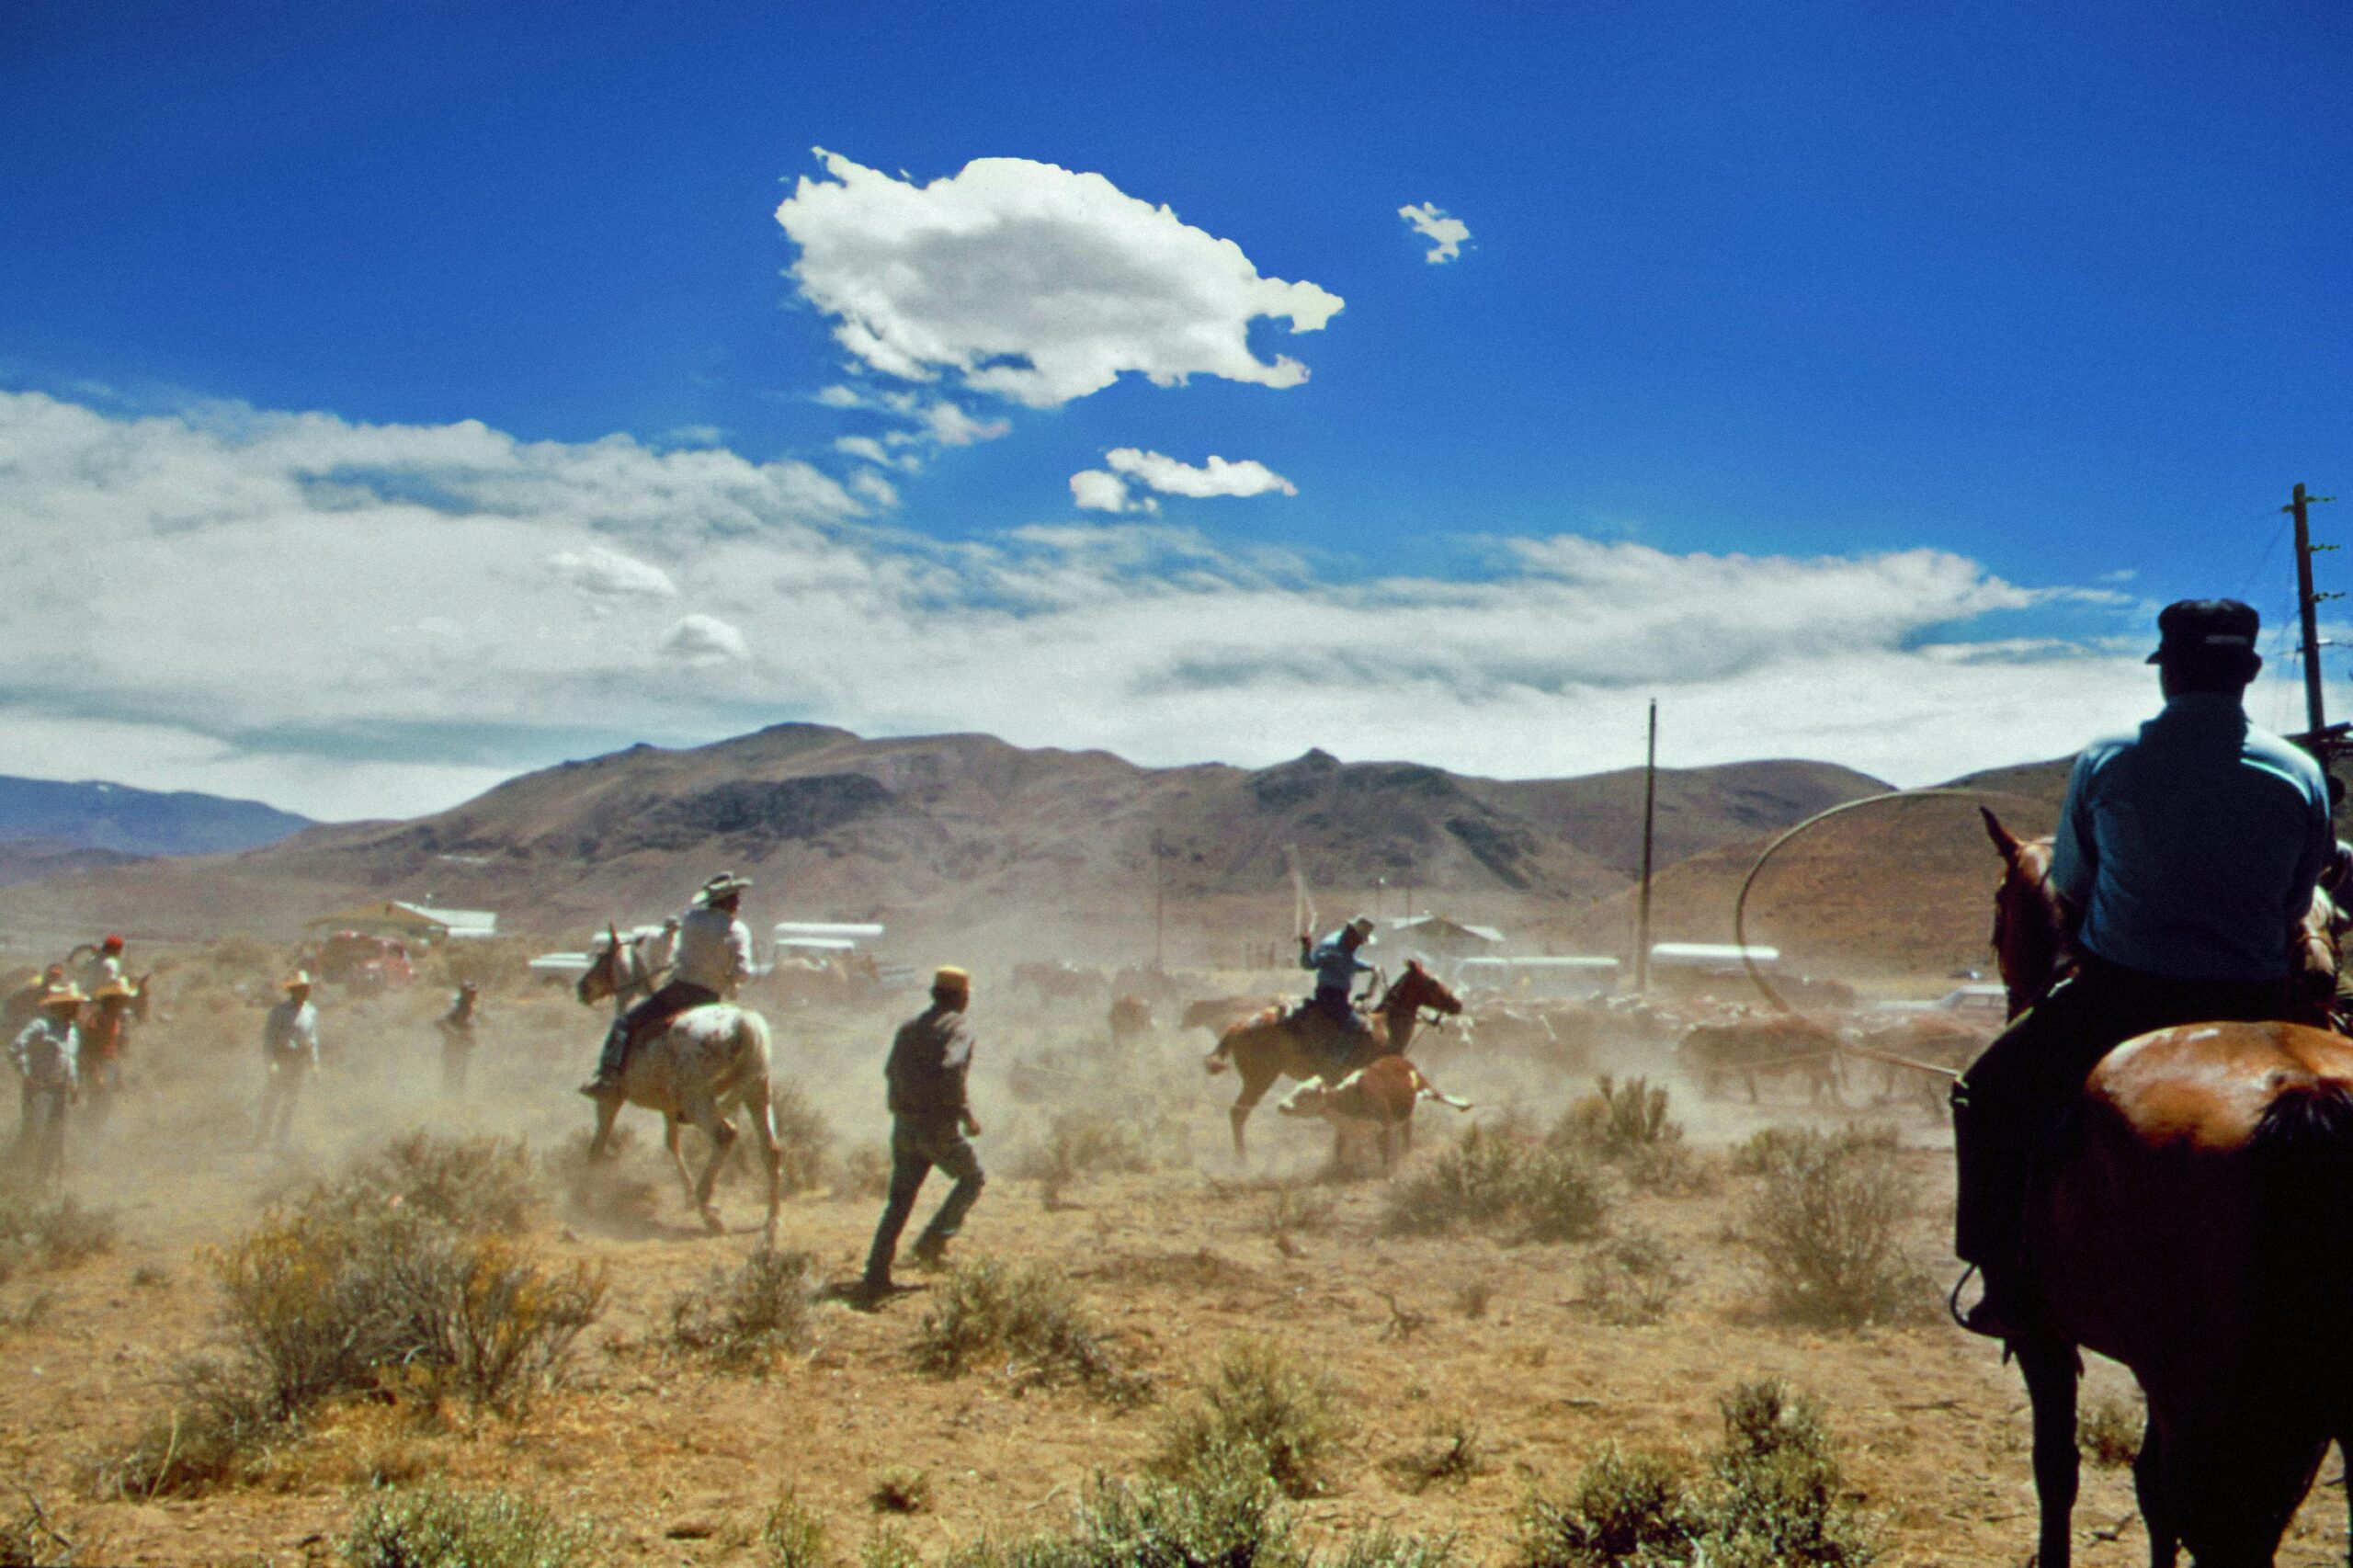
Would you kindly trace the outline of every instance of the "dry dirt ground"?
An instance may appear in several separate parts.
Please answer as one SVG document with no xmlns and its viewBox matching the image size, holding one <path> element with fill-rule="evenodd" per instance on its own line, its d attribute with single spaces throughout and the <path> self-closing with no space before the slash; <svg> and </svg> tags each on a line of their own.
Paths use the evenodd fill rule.
<svg viewBox="0 0 2353 1568">
<path fill-rule="evenodd" d="M 1817 1333 L 1770 1317 L 1738 1227 L 1753 1185 L 1720 1152 L 1765 1126 L 1869 1118 L 1898 1130 L 1920 1198 L 1911 1244 L 1939 1280 L 1949 1190 L 1941 1130 L 1918 1108 L 1817 1113 L 1797 1103 L 1707 1104 L 1678 1084 L 1674 1108 L 1714 1176 L 1711 1189 L 1681 1198 L 1617 1192 L 1609 1223 L 1655 1232 L 1690 1278 L 1655 1326 L 1600 1323 L 1581 1283 L 1591 1247 L 1383 1234 L 1383 1183 L 1324 1179 L 1327 1132 L 1259 1111 L 1252 1167 L 1237 1169 L 1225 1144 L 1232 1081 L 1200 1074 L 1201 1038 L 1164 1033 L 1141 1063 L 1112 1062 L 1090 1014 L 1023 1012 L 981 991 L 980 1151 L 995 1172 L 959 1253 L 1058 1265 L 1155 1397 L 1124 1410 L 995 1368 L 943 1381 L 911 1362 L 927 1297 L 910 1294 L 872 1313 L 822 1306 L 815 1349 L 763 1379 L 714 1373 L 664 1351 L 673 1296 L 756 1244 L 755 1195 L 740 1177 L 722 1189 L 728 1235 L 703 1235 L 652 1154 L 648 1113 L 623 1170 L 651 1185 L 650 1204 L 597 1216 L 564 1207 L 562 1178 L 535 1242 L 549 1257 L 609 1265 L 612 1291 L 568 1379 L 519 1418 L 422 1420 L 384 1405 L 345 1408 L 266 1463 L 255 1483 L 199 1498 L 150 1503 L 94 1498 L 86 1471 L 167 1406 L 171 1369 L 218 1339 L 207 1250 L 253 1224 L 265 1204 L 407 1125 L 529 1138 L 535 1151 L 559 1152 L 587 1120 L 573 1085 L 587 1066 L 597 1021 L 564 998 L 514 991 L 491 995 L 472 1095 L 454 1105 L 437 1095 L 432 994 L 327 1006 L 334 1067 L 301 1110 L 298 1149 L 280 1158 L 247 1149 L 262 966 L 186 967 L 137 1050 L 142 1089 L 101 1139 L 76 1149 L 74 1189 L 119 1222 L 112 1251 L 65 1268 L 22 1267 L 0 1288 L 0 1469 L 84 1544 L 84 1561 L 151 1563 L 325 1562 L 371 1478 L 513 1486 L 597 1524 L 600 1558 L 616 1562 L 756 1562 L 759 1523 L 779 1493 L 793 1492 L 853 1551 L 881 1522 L 868 1499 L 886 1467 L 919 1467 L 932 1482 L 926 1508 L 886 1522 L 929 1560 L 953 1542 L 1055 1526 L 1095 1474 L 1138 1474 L 1191 1383 L 1237 1335 L 1266 1335 L 1331 1369 L 1347 1391 L 1348 1435 L 1329 1491 L 1295 1507 L 1319 1539 L 1370 1525 L 1458 1537 L 1464 1562 L 1502 1562 L 1530 1489 L 1563 1487 L 1603 1442 L 1701 1452 L 1716 1438 L 1715 1399 L 1737 1381 L 1779 1376 L 1824 1402 L 1859 1503 L 1893 1563 L 2020 1563 L 2032 1534 L 2022 1390 L 1993 1348 L 1927 1313 L 1902 1326 Z M 779 1072 L 824 1109 L 841 1155 L 883 1138 L 879 1074 L 889 1017 L 779 1022 Z M 1016 1172 L 1057 1110 L 1076 1106 L 1124 1115 L 1161 1160 L 1155 1170 L 1084 1176 L 1052 1194 Z M 1549 1118 L 1590 1083 L 1537 1064 L 1476 1058 L 1444 1041 L 1415 1053 L 1477 1113 Z M 782 1244 L 813 1251 L 834 1278 L 853 1276 L 879 1206 L 835 1163 L 835 1182 L 787 1203 Z M 2146 1560 L 2126 1471 L 2086 1468 L 2079 1560 L 2096 1568 Z M 2333 1456 L 2281 1561 L 2343 1561 L 2342 1468 Z M 1465 1421 L 1477 1431 L 1483 1466 L 1466 1479 L 1419 1485 L 1405 1466 Z M 1468 1120 L 1434 1106 L 1419 1120 L 1424 1162 Z M 2127 1392 L 2117 1369 L 2095 1367 L 2087 1396 Z M 1630 1050 L 1617 1070 L 1660 1069 Z"/>
</svg>

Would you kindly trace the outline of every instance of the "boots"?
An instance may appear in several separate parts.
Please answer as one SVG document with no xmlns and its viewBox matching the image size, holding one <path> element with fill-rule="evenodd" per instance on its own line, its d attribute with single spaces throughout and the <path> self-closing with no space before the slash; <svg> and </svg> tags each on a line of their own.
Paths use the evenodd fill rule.
<svg viewBox="0 0 2353 1568">
<path fill-rule="evenodd" d="M 1971 1332 L 2006 1340 L 2018 1337 L 2029 1325 L 2030 1309 L 2021 1259 L 2028 1150 L 2008 1131 L 1970 1101 L 1965 1083 L 1956 1085 L 1952 1102 L 1957 1176 L 1955 1252 L 1980 1274 L 1983 1290 L 1979 1301 L 1964 1312 L 1955 1308 L 1955 1320 Z"/>
</svg>

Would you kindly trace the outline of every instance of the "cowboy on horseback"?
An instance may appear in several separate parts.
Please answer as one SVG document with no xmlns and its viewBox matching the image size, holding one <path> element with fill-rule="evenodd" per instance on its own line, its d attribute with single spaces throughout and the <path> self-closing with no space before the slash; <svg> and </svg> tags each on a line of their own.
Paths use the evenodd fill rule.
<svg viewBox="0 0 2353 1568">
<path fill-rule="evenodd" d="M 1357 956 L 1359 949 L 1374 941 L 1374 921 L 1360 915 L 1316 943 L 1304 933 L 1300 936 L 1300 968 L 1313 971 L 1317 977 L 1313 997 L 1294 1010 L 1290 1021 L 1303 1026 L 1318 1017 L 1330 1024 L 1322 1042 L 1325 1051 L 1340 1064 L 1350 1064 L 1371 1031 L 1355 1008 L 1352 994 L 1356 975 L 1375 971 Z"/>
<path fill-rule="evenodd" d="M 2015 1339 L 2032 1316 L 2023 1295 L 2020 1251 L 2028 1186 L 2038 1151 L 2103 1056 L 2127 1039 L 2191 1022 L 2288 1020 L 2302 1011 L 2289 954 L 2321 871 L 2336 849 L 2325 774 L 2307 753 L 2248 722 L 2241 698 L 2264 663 L 2256 650 L 2258 614 L 2236 600 L 2176 602 L 2161 613 L 2156 665 L 2165 707 L 2133 733 L 2096 742 L 2076 758 L 2058 824 L 2049 880 L 2079 922 L 2075 966 L 1987 1048 L 1955 1085 L 1952 1097 L 1958 1176 L 1955 1252 L 1983 1274 L 1984 1296 L 1962 1322 L 1976 1333 Z"/>
<path fill-rule="evenodd" d="M 604 1042 L 597 1075 L 580 1087 L 580 1093 L 597 1098 L 619 1095 L 630 1051 L 639 1042 L 654 1036 L 688 1009 L 727 1000 L 752 973 L 750 932 L 738 915 L 741 894 L 751 880 L 722 871 L 703 885 L 678 921 L 669 981 L 614 1021 Z"/>
</svg>

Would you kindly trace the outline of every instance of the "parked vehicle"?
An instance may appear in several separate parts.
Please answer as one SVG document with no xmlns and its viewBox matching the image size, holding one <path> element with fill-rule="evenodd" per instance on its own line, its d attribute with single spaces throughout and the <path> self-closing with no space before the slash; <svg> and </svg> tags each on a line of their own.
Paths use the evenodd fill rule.
<svg viewBox="0 0 2353 1568">
<path fill-rule="evenodd" d="M 316 966 L 318 978 L 324 983 L 343 985 L 356 994 L 369 994 L 415 983 L 418 974 L 404 942 L 353 931 L 341 931 L 331 936 L 320 946 Z"/>
</svg>

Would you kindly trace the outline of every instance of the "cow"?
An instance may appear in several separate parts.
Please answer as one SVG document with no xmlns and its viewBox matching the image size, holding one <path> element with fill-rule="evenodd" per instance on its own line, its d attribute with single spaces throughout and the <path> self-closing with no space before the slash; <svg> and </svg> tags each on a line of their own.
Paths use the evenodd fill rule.
<svg viewBox="0 0 2353 1568">
<path fill-rule="evenodd" d="M 1269 1009 L 1282 1007 L 1286 999 L 1279 995 L 1242 995 L 1196 999 L 1187 1004 L 1182 1015 L 1181 1028 L 1204 1028 L 1214 1037 L 1222 1037 L 1229 1028 L 1256 1017 Z"/>
<path fill-rule="evenodd" d="M 1805 1085 L 1813 1103 L 1841 1104 L 1839 1064 L 1841 1041 L 1823 1027 L 1799 1017 L 1745 1017 L 1730 1021 L 1695 1026 L 1684 1037 L 1679 1047 L 1680 1064 L 1708 1096 L 1717 1096 L 1727 1078 L 1743 1084 L 1751 1105 L 1758 1102 L 1758 1079 L 1791 1075 Z"/>
<path fill-rule="evenodd" d="M 1120 994 L 1110 1006 L 1108 1017 L 1108 1028 L 1112 1044 L 1123 1048 L 1153 1031 L 1154 1022 L 1151 1007 L 1143 998 L 1131 994 Z"/>
<path fill-rule="evenodd" d="M 1317 1076 L 1301 1082 L 1276 1106 L 1279 1114 L 1296 1117 L 1322 1117 L 1335 1127 L 1334 1167 L 1347 1169 L 1351 1145 L 1377 1138 L 1381 1171 L 1390 1172 L 1399 1153 L 1411 1153 L 1411 1119 L 1419 1099 L 1432 1098 L 1461 1111 L 1472 1108 L 1470 1102 L 1442 1094 L 1418 1068 L 1400 1055 L 1380 1057 L 1333 1085 Z"/>
</svg>

